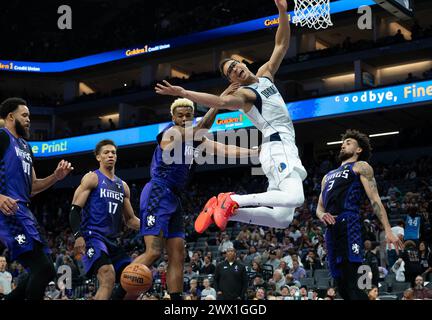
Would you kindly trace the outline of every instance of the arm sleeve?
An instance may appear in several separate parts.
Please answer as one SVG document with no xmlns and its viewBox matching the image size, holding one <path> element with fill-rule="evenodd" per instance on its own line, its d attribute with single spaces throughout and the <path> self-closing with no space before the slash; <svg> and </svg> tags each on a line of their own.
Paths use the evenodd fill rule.
<svg viewBox="0 0 432 320">
<path fill-rule="evenodd" d="M 76 205 L 72 205 L 69 217 L 69 220 L 72 231 L 75 238 L 81 236 L 80 232 L 81 218 L 81 214 L 82 208 Z"/>
</svg>

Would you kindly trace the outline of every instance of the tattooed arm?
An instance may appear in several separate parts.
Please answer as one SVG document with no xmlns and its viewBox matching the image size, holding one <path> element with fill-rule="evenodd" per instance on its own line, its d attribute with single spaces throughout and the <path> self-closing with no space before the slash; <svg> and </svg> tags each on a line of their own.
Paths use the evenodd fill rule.
<svg viewBox="0 0 432 320">
<path fill-rule="evenodd" d="M 395 245 L 396 251 L 403 246 L 399 238 L 395 236 L 392 232 L 391 228 L 386 211 L 381 201 L 378 191 L 376 181 L 374 177 L 373 169 L 368 163 L 363 161 L 359 161 L 354 165 L 353 169 L 356 173 L 360 175 L 360 179 L 367 195 L 371 203 L 374 213 L 382 224 L 384 228 L 386 236 L 387 242 Z"/>
</svg>

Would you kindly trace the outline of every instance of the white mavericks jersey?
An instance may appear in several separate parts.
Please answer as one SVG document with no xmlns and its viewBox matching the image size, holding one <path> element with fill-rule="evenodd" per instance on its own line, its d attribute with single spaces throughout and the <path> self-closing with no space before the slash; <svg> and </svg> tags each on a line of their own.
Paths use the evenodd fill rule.
<svg viewBox="0 0 432 320">
<path fill-rule="evenodd" d="M 299 171 L 304 180 L 306 172 L 300 161 L 297 148 L 295 144 L 295 130 L 286 105 L 280 93 L 272 81 L 265 77 L 259 77 L 259 82 L 243 87 L 252 90 L 256 95 L 256 100 L 249 112 L 241 110 L 262 133 L 264 142 L 273 134 L 278 133 L 284 146 L 284 152 L 289 162 L 290 171 L 295 168 Z M 264 147 L 268 143 L 264 143 L 262 147 L 262 153 L 266 150 Z M 266 157 L 265 154 L 261 154 L 259 158 Z"/>
</svg>

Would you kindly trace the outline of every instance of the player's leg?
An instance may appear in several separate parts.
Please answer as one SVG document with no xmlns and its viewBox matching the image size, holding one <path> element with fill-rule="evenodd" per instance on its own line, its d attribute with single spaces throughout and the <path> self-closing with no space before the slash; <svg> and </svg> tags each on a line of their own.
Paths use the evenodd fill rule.
<svg viewBox="0 0 432 320">
<path fill-rule="evenodd" d="M 44 296 L 46 287 L 50 281 L 55 278 L 55 271 L 52 260 L 44 251 L 41 243 L 35 241 L 33 250 L 25 252 L 18 257 L 18 261 L 29 271 L 28 277 L 18 285 L 19 286 L 4 298 L 7 300 L 27 299 L 30 300 L 42 300 Z"/>
<path fill-rule="evenodd" d="M 262 206 L 279 207 L 294 208 L 302 205 L 304 201 L 304 196 L 302 179 L 297 171 L 292 171 L 292 173 L 281 181 L 278 186 L 278 189 L 274 190 L 268 190 L 267 192 L 244 195 L 231 195 L 232 200 L 236 202 L 240 207 L 250 206 L 257 207 Z"/>
<path fill-rule="evenodd" d="M 138 263 L 143 264 L 149 267 L 151 267 L 154 262 L 158 260 L 161 256 L 164 246 L 164 240 L 162 230 L 158 236 L 150 235 L 144 236 L 145 252 L 134 259 L 133 263 Z"/>
<path fill-rule="evenodd" d="M 86 252 L 83 256 L 82 260 L 87 277 L 90 277 L 96 273 L 99 283 L 99 288 L 95 296 L 95 300 L 107 300 L 111 295 L 114 286 L 115 278 L 115 274 L 113 266 L 106 241 L 102 241 L 101 239 L 94 237 L 85 237 L 86 245 Z"/>
<path fill-rule="evenodd" d="M 38 225 L 36 220 L 31 221 L 29 218 L 26 222 L 26 228 L 18 217 L 21 215 L 17 214 L 12 216 L 0 215 L 0 241 L 5 243 L 13 260 L 18 260 L 29 273 L 26 279 L 18 284 L 18 287 L 4 298 L 9 300 L 20 299 L 40 300 L 43 299 L 46 287 L 50 281 L 54 279 L 55 275 L 55 269 L 45 240 L 40 234 Z M 20 206 L 20 210 L 24 210 L 23 215 L 34 216 L 26 206 Z"/>
<path fill-rule="evenodd" d="M 112 264 L 104 264 L 98 268 L 97 275 L 99 286 L 95 296 L 95 300 L 108 300 L 111 296 L 115 283 L 115 273 L 114 268 Z"/>
<path fill-rule="evenodd" d="M 237 209 L 234 216 L 229 219 L 231 221 L 235 221 L 250 224 L 274 228 L 288 228 L 292 221 L 294 216 L 295 208 L 291 208 L 277 207 L 273 208 L 263 207 L 259 207 L 257 208 L 243 208 Z"/>
<path fill-rule="evenodd" d="M 166 240 L 166 246 L 168 257 L 167 282 L 168 291 L 172 300 L 181 300 L 183 291 L 183 278 L 184 270 L 183 272 L 184 262 L 184 239 L 177 237 L 175 238 L 171 238 Z"/>
<path fill-rule="evenodd" d="M 304 201 L 303 188 L 302 180 L 297 172 L 293 171 L 290 175 L 281 181 L 278 186 L 279 190 L 270 190 L 264 193 L 247 195 L 236 195 L 232 196 L 233 200 L 235 197 L 247 199 L 239 207 L 230 218 L 231 221 L 236 221 L 245 223 L 278 228 L 287 228 L 293 220 L 295 208 L 302 205 Z M 245 203 L 253 203 L 260 207 L 252 208 L 240 208 Z M 270 185 L 273 181 L 269 178 Z M 273 207 L 268 209 L 267 205 Z"/>
<path fill-rule="evenodd" d="M 368 300 L 368 296 L 367 296 L 366 292 L 360 289 L 358 283 L 358 279 L 362 275 L 358 273 L 361 263 L 354 263 L 347 261 L 343 261 L 340 266 L 341 272 L 342 274 L 338 282 L 340 294 L 344 300 Z"/>
<path fill-rule="evenodd" d="M 177 205 L 177 200 L 167 188 L 153 182 L 149 182 L 142 190 L 140 202 L 140 220 L 141 222 L 140 233 L 144 238 L 145 248 L 145 252 L 136 258 L 133 262 L 144 264 L 149 267 L 157 260 L 160 258 L 164 245 L 164 237 L 168 232 L 169 221 L 172 213 L 175 212 Z"/>
<path fill-rule="evenodd" d="M 168 291 L 172 300 L 182 300 L 184 277 L 183 279 L 184 269 L 184 239 L 185 235 L 182 206 L 178 199 L 178 206 L 176 211 L 172 215 L 169 222 L 166 244 L 168 258 L 167 281 Z"/>
<path fill-rule="evenodd" d="M 108 246 L 110 257 L 114 268 L 115 274 L 115 282 L 116 284 L 112 292 L 111 299 L 114 300 L 122 300 L 126 298 L 127 293 L 120 284 L 120 278 L 123 271 L 132 261 L 131 257 L 124 251 L 122 247 L 111 242 Z"/>
</svg>

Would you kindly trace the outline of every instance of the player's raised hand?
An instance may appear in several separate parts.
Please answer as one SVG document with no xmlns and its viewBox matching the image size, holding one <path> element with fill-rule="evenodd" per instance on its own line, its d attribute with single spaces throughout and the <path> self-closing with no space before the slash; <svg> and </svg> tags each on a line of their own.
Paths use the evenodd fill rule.
<svg viewBox="0 0 432 320">
<path fill-rule="evenodd" d="M 18 209 L 18 200 L 15 200 L 9 197 L 2 195 L 0 195 L 0 210 L 3 214 L 8 215 L 13 215 Z"/>
<path fill-rule="evenodd" d="M 325 214 L 321 216 L 320 219 L 323 222 L 327 225 L 334 225 L 336 223 L 335 216 L 334 216 L 329 213 L 323 213 Z"/>
<path fill-rule="evenodd" d="M 179 96 L 183 96 L 183 94 L 185 91 L 185 89 L 179 86 L 172 86 L 168 81 L 164 80 L 163 81 L 164 84 L 158 83 L 155 88 L 156 93 L 163 95 Z"/>
<path fill-rule="evenodd" d="M 285 0 L 274 0 L 275 3 L 277 7 L 280 11 L 282 11 L 286 12 L 287 10 L 287 1 Z"/>
<path fill-rule="evenodd" d="M 74 168 L 72 166 L 70 162 L 63 160 L 61 160 L 58 165 L 55 171 L 54 170 L 54 174 L 57 180 L 61 180 L 65 178 Z"/>
<path fill-rule="evenodd" d="M 240 83 L 237 83 L 233 82 L 222 92 L 220 96 L 224 96 L 232 94 L 240 88 Z"/>
<path fill-rule="evenodd" d="M 386 232 L 385 236 L 387 244 L 393 244 L 395 248 L 397 254 L 399 254 L 399 249 L 402 250 L 404 249 L 404 245 L 400 239 L 399 237 L 395 236 L 391 230 L 387 232 Z"/>
</svg>

